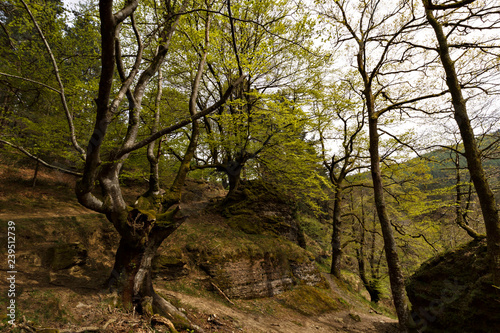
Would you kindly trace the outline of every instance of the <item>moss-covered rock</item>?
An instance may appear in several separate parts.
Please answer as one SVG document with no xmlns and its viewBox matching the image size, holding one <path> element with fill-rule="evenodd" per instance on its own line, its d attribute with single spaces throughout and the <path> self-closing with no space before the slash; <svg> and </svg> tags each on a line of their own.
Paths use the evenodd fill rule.
<svg viewBox="0 0 500 333">
<path fill-rule="evenodd" d="M 222 215 L 228 218 L 229 225 L 234 228 L 249 234 L 271 234 L 285 238 L 305 248 L 305 236 L 295 216 L 294 205 L 273 188 L 260 181 L 244 181 L 240 186 L 240 191 L 235 195 L 220 204 L 219 208 Z"/>
<path fill-rule="evenodd" d="M 433 332 L 500 332 L 500 290 L 493 285 L 487 262 L 486 241 L 473 241 L 453 251 L 438 256 L 423 264 L 420 268 L 407 282 L 407 292 L 412 305 L 412 311 L 415 321 L 422 331 Z"/>
<path fill-rule="evenodd" d="M 316 265 L 314 255 L 305 248 L 305 240 L 292 204 L 283 199 L 276 191 L 261 182 L 243 182 L 239 191 L 229 199 L 221 200 L 212 205 L 195 219 L 190 219 L 176 231 L 176 239 L 167 240 L 154 264 L 156 268 L 178 266 L 185 259 L 191 273 L 207 275 L 207 287 L 217 291 L 212 282 L 229 297 L 247 299 L 274 296 L 282 293 L 298 285 L 326 286 Z M 165 278 L 166 274 L 159 272 L 158 277 Z M 171 255 L 177 251 L 183 252 L 175 256 Z"/>
<path fill-rule="evenodd" d="M 71 243 L 67 244 L 60 244 L 52 247 L 47 250 L 47 261 L 50 266 L 52 270 L 58 270 L 67 269 L 78 265 L 80 266 L 85 264 L 88 256 L 87 251 L 83 245 L 79 243 Z"/>
</svg>

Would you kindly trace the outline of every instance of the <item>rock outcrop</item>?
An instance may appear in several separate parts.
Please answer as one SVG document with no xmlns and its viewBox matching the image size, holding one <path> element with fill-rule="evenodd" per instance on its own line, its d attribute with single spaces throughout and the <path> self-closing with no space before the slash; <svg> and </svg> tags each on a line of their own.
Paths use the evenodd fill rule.
<svg viewBox="0 0 500 333">
<path fill-rule="evenodd" d="M 240 185 L 241 189 L 232 197 L 221 205 L 221 214 L 228 218 L 228 223 L 234 228 L 239 229 L 249 234 L 271 234 L 279 236 L 305 248 L 305 237 L 300 225 L 295 218 L 295 212 L 292 207 L 293 203 L 287 201 L 283 196 L 270 186 L 258 181 L 247 181 Z"/>
<path fill-rule="evenodd" d="M 318 270 L 313 262 L 303 263 L 277 261 L 266 255 L 266 257 L 258 259 L 243 258 L 237 261 L 223 262 L 217 263 L 210 265 L 202 265 L 202 267 L 216 285 L 223 290 L 226 295 L 231 298 L 239 298 L 248 299 L 274 296 L 291 289 L 293 285 L 298 283 L 312 286 L 317 285 L 322 282 L 322 278 Z"/>
<path fill-rule="evenodd" d="M 197 216 L 180 228 L 187 228 L 177 235 L 177 242 L 173 242 L 163 250 L 155 260 L 154 265 L 157 277 L 165 279 L 173 279 L 181 277 L 189 272 L 193 273 L 202 272 L 209 280 L 208 286 L 214 284 L 229 297 L 246 299 L 268 297 L 280 294 L 296 285 L 306 285 L 311 286 L 326 285 L 314 261 L 314 257 L 306 248 L 305 236 L 295 216 L 293 206 L 272 189 L 259 182 L 244 182 L 235 196 L 225 200 L 220 200 L 208 208 L 208 212 Z M 182 239 L 184 231 L 188 235 Z M 201 233 L 203 228 L 207 234 Z"/>
<path fill-rule="evenodd" d="M 175 251 L 174 253 L 162 254 L 157 255 L 154 259 L 152 263 L 152 269 L 154 276 L 160 277 L 166 280 L 174 280 L 180 278 L 189 274 L 188 264 L 187 260 L 180 251 Z"/>
<path fill-rule="evenodd" d="M 413 317 L 421 332 L 445 332 L 450 333 L 457 332 L 500 332 L 500 289 L 492 284 L 491 274 L 489 274 L 486 255 L 486 241 L 473 241 L 458 249 L 441 255 L 423 264 L 417 272 L 408 280 L 407 291 L 412 307 Z"/>
</svg>

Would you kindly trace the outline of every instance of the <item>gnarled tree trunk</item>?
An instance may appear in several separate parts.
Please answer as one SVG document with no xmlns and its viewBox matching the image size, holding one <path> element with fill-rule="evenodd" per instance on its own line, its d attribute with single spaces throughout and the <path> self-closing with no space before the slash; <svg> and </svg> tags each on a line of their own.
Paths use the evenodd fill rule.
<svg viewBox="0 0 500 333">
<path fill-rule="evenodd" d="M 184 219 L 175 217 L 176 210 L 169 212 L 160 220 L 154 220 L 150 214 L 141 212 L 142 209 L 135 208 L 129 212 L 123 212 L 119 214 L 111 214 L 107 216 L 116 224 L 128 224 L 131 232 L 122 235 L 115 257 L 115 263 L 108 282 L 111 288 L 116 288 L 120 294 L 122 303 L 125 309 L 130 310 L 134 309 L 140 313 L 149 317 L 156 313 L 160 313 L 168 318 L 175 324 L 179 323 L 185 325 L 189 323 L 182 315 L 178 318 L 180 312 L 171 307 L 169 312 L 162 311 L 162 303 L 154 290 L 152 282 L 152 273 L 151 269 L 152 261 L 163 241 L 179 227 Z M 140 197 L 141 204 L 155 198 Z"/>
</svg>

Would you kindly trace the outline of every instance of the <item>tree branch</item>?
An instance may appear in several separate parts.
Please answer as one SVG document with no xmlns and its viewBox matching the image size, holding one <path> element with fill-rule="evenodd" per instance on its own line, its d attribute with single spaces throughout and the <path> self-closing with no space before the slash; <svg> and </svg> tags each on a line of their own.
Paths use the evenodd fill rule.
<svg viewBox="0 0 500 333">
<path fill-rule="evenodd" d="M 427 99 L 439 97 L 444 95 L 449 92 L 449 90 L 445 90 L 435 94 L 426 95 L 417 97 L 410 99 L 398 102 L 395 103 L 388 106 L 377 112 L 376 113 L 376 117 L 379 117 L 386 112 L 392 110 L 399 108 L 407 104 L 415 103 L 416 102 Z"/>
<path fill-rule="evenodd" d="M 42 86 L 59 94 L 61 94 L 61 91 L 48 85 L 41 82 L 37 81 L 27 78 L 14 75 L 1 72 L 0 71 L 0 75 L 1 75 L 14 78 L 23 80 L 29 82 L 37 84 Z"/>
<path fill-rule="evenodd" d="M 237 47 L 235 34 L 234 21 L 233 16 L 232 18 L 231 5 L 230 0 L 227 0 L 227 6 L 229 19 L 230 23 L 232 40 L 232 44 L 235 55 L 238 68 L 239 74 L 241 77 L 243 75 L 243 71 L 241 66 Z"/>
<path fill-rule="evenodd" d="M 151 142 L 156 140 L 161 137 L 185 126 L 192 122 L 213 112 L 225 103 L 232 93 L 233 89 L 237 86 L 242 83 L 246 76 L 241 76 L 234 82 L 229 86 L 222 98 L 211 106 L 202 111 L 198 113 L 161 130 L 152 135 L 147 138 L 121 150 L 117 155 L 116 158 L 119 158 L 126 154 L 143 147 Z"/>
<path fill-rule="evenodd" d="M 431 0 L 429 0 L 429 4 L 427 7 L 428 9 L 433 10 L 441 10 L 450 9 L 459 8 L 466 5 L 470 4 L 476 1 L 477 0 L 464 0 L 458 1 L 454 3 L 446 4 L 434 5 Z"/>
<path fill-rule="evenodd" d="M 4 144 L 8 145 L 18 150 L 32 159 L 33 159 L 45 166 L 52 169 L 68 174 L 79 177 L 83 177 L 83 174 L 78 172 L 73 171 L 60 167 L 52 165 L 43 160 L 36 156 L 30 153 L 22 147 L 16 145 L 10 142 L 0 139 L 0 142 Z"/>
</svg>

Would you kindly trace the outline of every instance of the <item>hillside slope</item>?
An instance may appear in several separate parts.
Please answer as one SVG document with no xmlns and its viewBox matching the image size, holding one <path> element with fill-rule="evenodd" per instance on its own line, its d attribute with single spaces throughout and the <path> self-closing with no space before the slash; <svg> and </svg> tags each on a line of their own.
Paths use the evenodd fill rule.
<svg viewBox="0 0 500 333">
<path fill-rule="evenodd" d="M 342 288 L 326 274 L 320 274 L 314 263 L 314 254 L 300 246 L 309 241 L 307 236 L 301 236 L 286 206 L 268 200 L 263 204 L 253 196 L 253 203 L 262 211 L 256 216 L 248 203 L 221 211 L 216 204 L 224 191 L 210 184 L 189 181 L 181 208 L 190 216 L 180 229 L 168 239 L 156 261 L 156 289 L 189 316 L 191 320 L 208 332 L 388 332 L 395 331 L 395 320 L 379 314 L 358 296 Z M 31 328 L 51 327 L 63 332 L 81 332 L 85 330 L 97 332 L 139 332 L 168 331 L 160 320 L 149 322 L 134 313 L 126 313 L 121 308 L 116 294 L 109 292 L 106 282 L 111 270 L 119 236 L 104 217 L 79 207 L 72 195 L 73 180 L 53 173 L 42 173 L 35 188 L 30 187 L 31 171 L 2 167 L 0 175 L 0 228 L 5 231 L 9 220 L 16 222 L 16 268 L 18 272 L 16 283 L 16 321 L 20 327 Z M 3 311 L 0 318 L 2 332 L 11 332 Z M 243 214 L 248 217 L 258 229 L 250 229 L 241 223 Z M 6 292 L 1 292 L 0 303 L 7 304 Z M 7 281 L 0 280 L 1 291 L 8 289 Z M 7 240 L 1 237 L 0 248 L 5 249 Z M 3 249 L 1 260 L 6 261 Z"/>
</svg>

